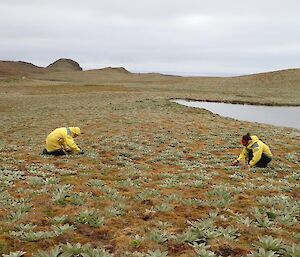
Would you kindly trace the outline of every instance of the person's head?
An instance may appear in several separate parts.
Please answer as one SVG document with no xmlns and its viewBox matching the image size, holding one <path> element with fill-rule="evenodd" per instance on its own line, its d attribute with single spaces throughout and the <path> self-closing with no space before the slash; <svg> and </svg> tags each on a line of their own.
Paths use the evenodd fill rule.
<svg viewBox="0 0 300 257">
<path fill-rule="evenodd" d="M 247 146 L 249 143 L 249 142 L 251 139 L 250 133 L 247 133 L 247 134 L 243 136 L 241 142 L 243 146 Z"/>
<path fill-rule="evenodd" d="M 73 137 L 76 137 L 80 135 L 81 133 L 81 131 L 79 127 L 72 127 L 70 128 L 73 134 Z"/>
</svg>

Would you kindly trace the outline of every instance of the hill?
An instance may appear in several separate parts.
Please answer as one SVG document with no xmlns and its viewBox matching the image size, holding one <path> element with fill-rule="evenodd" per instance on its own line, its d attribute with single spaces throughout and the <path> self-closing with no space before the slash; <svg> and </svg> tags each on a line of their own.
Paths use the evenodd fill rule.
<svg viewBox="0 0 300 257">
<path fill-rule="evenodd" d="M 0 61 L 0 76 L 22 75 L 25 75 L 33 73 L 41 72 L 44 69 L 33 64 L 21 61 L 16 61 L 18 62 L 12 61 Z"/>
<path fill-rule="evenodd" d="M 48 65 L 46 69 L 50 71 L 57 71 L 61 72 L 66 71 L 81 71 L 82 69 L 78 63 L 77 62 L 70 59 L 66 59 L 62 58 L 54 62 L 49 65 Z"/>
<path fill-rule="evenodd" d="M 0 61 L 0 76 L 6 77 L 7 76 L 20 76 L 40 73 L 59 72 L 79 71 L 83 70 L 82 69 L 78 63 L 70 59 L 67 59 L 61 58 L 47 66 L 46 68 L 37 66 L 31 63 L 20 61 Z"/>
<path fill-rule="evenodd" d="M 115 73 L 115 72 L 119 73 L 128 74 L 131 73 L 123 67 L 104 67 L 106 68 L 99 69 L 99 71 L 108 72 Z"/>
<path fill-rule="evenodd" d="M 109 67 L 97 69 L 83 70 L 77 62 L 69 59 L 59 59 L 45 68 L 42 68 L 29 63 L 21 62 L 0 62 L 0 76 L 4 77 L 8 76 L 11 77 L 15 76 L 14 80 L 21 85 L 47 85 L 58 84 L 87 85 L 118 86 L 132 90 L 146 90 L 150 92 L 164 92 L 169 94 L 171 98 L 176 98 L 179 92 L 185 94 L 185 98 L 197 100 L 205 100 L 227 102 L 234 102 L 256 104 L 279 105 L 300 105 L 300 69 L 291 69 L 232 77 L 191 77 L 173 76 L 156 73 L 133 73 L 122 67 Z M 26 83 L 23 79 L 18 82 L 19 77 L 26 75 Z M 1 83 L 6 83 L 4 78 Z"/>
</svg>

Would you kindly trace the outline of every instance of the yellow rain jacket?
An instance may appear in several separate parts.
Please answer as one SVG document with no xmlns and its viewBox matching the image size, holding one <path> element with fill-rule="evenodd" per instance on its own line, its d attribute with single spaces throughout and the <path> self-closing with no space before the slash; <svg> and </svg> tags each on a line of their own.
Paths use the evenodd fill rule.
<svg viewBox="0 0 300 257">
<path fill-rule="evenodd" d="M 249 163 L 250 167 L 252 167 L 261 159 L 262 155 L 263 154 L 264 154 L 270 158 L 272 157 L 272 154 L 268 146 L 261 141 L 257 136 L 251 136 L 251 139 L 248 144 L 242 151 L 237 160 L 240 162 L 245 162 L 245 159 L 248 159 L 252 157 L 250 156 L 254 156 L 251 158 Z"/>
<path fill-rule="evenodd" d="M 77 146 L 73 139 L 73 137 L 79 136 L 81 132 L 79 127 L 61 127 L 63 128 L 58 128 L 53 131 L 47 136 L 46 141 L 46 150 L 49 152 L 53 152 L 53 151 L 62 149 L 66 151 L 72 151 L 73 153 L 77 153 L 81 152 L 80 148 Z"/>
</svg>

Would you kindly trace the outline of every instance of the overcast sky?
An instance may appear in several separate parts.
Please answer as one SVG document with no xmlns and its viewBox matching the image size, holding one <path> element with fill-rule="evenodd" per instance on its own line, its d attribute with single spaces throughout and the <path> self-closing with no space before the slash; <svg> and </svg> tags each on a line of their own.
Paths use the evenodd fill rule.
<svg viewBox="0 0 300 257">
<path fill-rule="evenodd" d="M 125 0 L 0 0 L 0 60 L 26 61 L 44 67 L 60 58 L 69 58 L 75 60 L 85 69 L 102 68 L 108 66 L 122 66 L 133 72 L 160 72 L 174 74 L 205 75 L 231 75 L 255 73 L 283 69 L 300 67 L 300 0 L 294 0 Z"/>
</svg>

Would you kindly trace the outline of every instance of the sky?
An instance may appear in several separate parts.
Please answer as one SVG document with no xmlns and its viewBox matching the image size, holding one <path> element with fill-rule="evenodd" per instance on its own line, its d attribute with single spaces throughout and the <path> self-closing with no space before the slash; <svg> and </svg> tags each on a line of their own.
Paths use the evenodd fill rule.
<svg viewBox="0 0 300 257">
<path fill-rule="evenodd" d="M 168 74 L 191 75 L 215 75 L 226 76 L 257 73 L 292 68 L 300 68 L 300 0 L 294 0 L 125 0 L 0 0 L 0 60 L 25 61 L 40 66 L 45 67 L 59 58 L 68 58 L 78 62 L 84 70 L 101 68 L 109 66 L 116 67 L 123 67 L 132 72 L 159 72 Z"/>
</svg>

